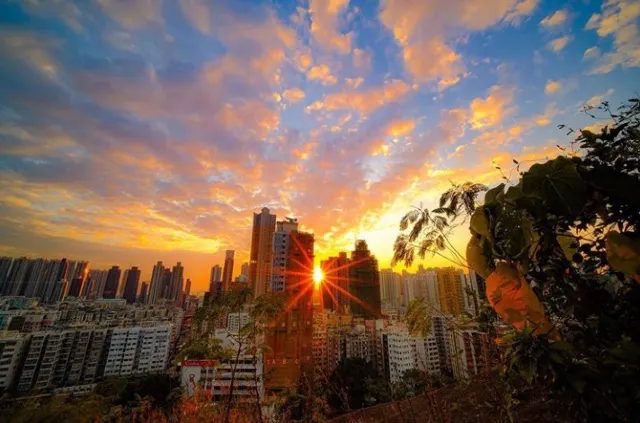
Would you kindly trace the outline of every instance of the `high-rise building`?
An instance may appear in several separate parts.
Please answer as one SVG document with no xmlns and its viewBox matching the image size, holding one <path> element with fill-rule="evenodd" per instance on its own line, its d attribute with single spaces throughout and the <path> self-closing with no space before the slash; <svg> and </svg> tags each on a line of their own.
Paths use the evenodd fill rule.
<svg viewBox="0 0 640 423">
<path fill-rule="evenodd" d="M 183 285 L 183 275 L 184 269 L 180 261 L 172 268 L 171 276 L 167 298 L 172 301 L 178 301 L 182 293 Z"/>
<path fill-rule="evenodd" d="M 155 304 L 161 299 L 164 277 L 165 269 L 163 265 L 162 261 L 158 261 L 156 265 L 154 266 L 151 279 L 147 304 Z"/>
<path fill-rule="evenodd" d="M 5 285 L 6 285 L 13 260 L 11 257 L 0 257 L 0 295 L 5 294 Z"/>
<path fill-rule="evenodd" d="M 52 304 L 63 300 L 67 290 L 67 277 L 69 266 L 69 261 L 65 258 L 58 260 L 53 260 L 49 262 L 49 266 L 46 272 L 45 280 L 44 293 L 39 295 L 41 301 L 48 304 Z"/>
<path fill-rule="evenodd" d="M 210 284 L 213 284 L 217 282 L 221 282 L 222 280 L 222 270 L 221 266 L 217 265 L 214 265 L 211 270 L 210 279 Z"/>
<path fill-rule="evenodd" d="M 227 292 L 230 288 L 233 273 L 234 261 L 234 250 L 227 250 L 225 254 L 225 258 L 222 278 L 223 286 L 224 291 Z"/>
<path fill-rule="evenodd" d="M 351 298 L 351 312 L 354 316 L 358 316 L 370 319 L 375 319 L 381 317 L 380 283 L 380 279 L 377 260 L 369 251 L 366 241 L 362 240 L 357 240 L 355 245 L 355 249 L 352 253 L 349 274 L 350 292 L 354 298 Z"/>
<path fill-rule="evenodd" d="M 321 262 L 321 267 L 325 275 L 325 281 L 322 286 L 323 304 L 325 309 L 332 310 L 341 313 L 348 313 L 350 309 L 350 299 L 345 293 L 350 292 L 349 275 L 349 259 L 346 252 L 340 252 L 337 257 L 332 257 Z"/>
<path fill-rule="evenodd" d="M 171 276 L 171 269 L 167 267 L 164 270 L 160 299 L 165 299 L 169 298 L 170 294 Z"/>
<path fill-rule="evenodd" d="M 28 342 L 28 336 L 22 333 L 10 332 L 5 332 L 0 335 L 0 363 L 3 363 L 0 367 L 0 390 L 7 390 L 13 387 L 14 382 L 19 369 L 20 363 L 25 346 Z"/>
<path fill-rule="evenodd" d="M 148 288 L 149 284 L 147 282 L 143 282 L 141 285 L 140 294 L 138 298 L 138 302 L 141 304 L 146 304 L 147 300 L 148 292 Z"/>
<path fill-rule="evenodd" d="M 91 269 L 88 273 L 87 281 L 83 290 L 83 297 L 97 298 L 101 298 L 106 283 L 106 279 L 108 274 L 108 270 Z"/>
<path fill-rule="evenodd" d="M 42 296 L 46 281 L 45 279 L 47 267 L 48 267 L 50 261 L 40 258 L 38 259 L 30 260 L 28 274 L 21 288 L 17 288 L 18 293 L 27 297 L 35 297 L 39 298 Z"/>
<path fill-rule="evenodd" d="M 401 292 L 402 280 L 400 275 L 391 269 L 382 269 L 380 272 L 381 302 L 389 307 L 395 308 L 401 305 Z"/>
<path fill-rule="evenodd" d="M 265 363 L 266 371 L 270 376 L 267 387 L 273 392 L 294 387 L 302 379 L 311 380 L 313 371 L 313 284 L 312 280 L 314 249 L 314 239 L 313 234 L 297 231 L 297 225 L 281 225 L 274 239 L 274 271 L 285 276 L 272 284 L 273 295 L 284 295 L 287 305 L 286 311 L 282 313 L 278 319 L 270 324 L 266 331 L 266 343 L 271 348 Z M 280 260 L 282 251 L 277 251 L 281 240 L 286 240 L 286 256 L 284 273 Z"/>
<path fill-rule="evenodd" d="M 135 303 L 137 294 L 141 271 L 135 266 L 128 269 L 126 276 L 124 280 L 124 289 L 123 296 L 127 301 L 127 303 L 131 304 Z"/>
<path fill-rule="evenodd" d="M 241 270 L 240 275 L 246 276 L 248 280 L 249 276 L 249 263 L 246 263 L 246 262 L 241 265 Z"/>
<path fill-rule="evenodd" d="M 253 292 L 253 297 L 258 297 L 267 293 L 271 279 L 271 272 L 273 245 L 273 239 L 276 223 L 276 215 L 270 214 L 269 209 L 265 207 L 260 213 L 254 213 L 251 243 L 249 270 L 249 279 Z"/>
<path fill-rule="evenodd" d="M 452 267 L 440 268 L 436 269 L 436 273 L 438 282 L 438 292 L 440 299 L 440 304 L 442 312 L 457 315 L 461 314 L 465 309 L 463 288 L 464 280 L 464 275 L 462 271 Z"/>
<path fill-rule="evenodd" d="M 191 289 L 191 280 L 189 279 L 187 279 L 185 286 L 184 294 L 184 298 L 185 298 L 189 297 Z"/>
<path fill-rule="evenodd" d="M 113 266 L 108 272 L 104 290 L 102 297 L 106 299 L 112 299 L 116 298 L 116 295 L 120 281 L 121 275 L 121 269 L 117 266 Z"/>
<path fill-rule="evenodd" d="M 26 279 L 28 269 L 30 260 L 24 257 L 14 259 L 6 280 L 5 289 L 2 295 L 13 295 L 11 296 L 19 295 L 24 290 L 23 285 Z"/>
</svg>

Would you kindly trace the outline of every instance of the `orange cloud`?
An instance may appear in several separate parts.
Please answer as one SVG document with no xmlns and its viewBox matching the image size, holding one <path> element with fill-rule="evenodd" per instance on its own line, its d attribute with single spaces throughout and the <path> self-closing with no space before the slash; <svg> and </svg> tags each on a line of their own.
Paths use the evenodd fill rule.
<svg viewBox="0 0 640 423">
<path fill-rule="evenodd" d="M 470 124 L 473 129 L 481 129 L 493 127 L 501 123 L 503 119 L 515 110 L 511 105 L 513 98 L 513 89 L 499 86 L 494 86 L 490 88 L 488 97 L 484 99 L 478 97 L 472 101 L 470 107 Z"/>
<path fill-rule="evenodd" d="M 294 59 L 296 66 L 299 71 L 304 72 L 314 63 L 310 54 L 302 53 L 297 53 L 295 59 Z"/>
<path fill-rule="evenodd" d="M 457 83 L 466 71 L 461 56 L 439 39 L 430 40 L 406 46 L 403 51 L 403 57 L 406 69 L 417 81 L 426 82 L 438 80 L 438 86 L 442 89 Z"/>
<path fill-rule="evenodd" d="M 589 72 L 595 74 L 607 74 L 617 67 L 640 67 L 640 40 L 638 22 L 640 15 L 640 7 L 635 0 L 611 0 L 603 3 L 601 14 L 597 13 L 592 15 L 587 23 L 585 28 L 589 30 L 596 30 L 599 37 L 604 38 L 613 36 L 613 47 L 611 51 L 603 54 Z"/>
<path fill-rule="evenodd" d="M 503 0 L 487 8 L 483 2 L 473 0 L 436 0 L 432 1 L 414 0 L 399 1 L 385 0 L 381 5 L 379 19 L 391 32 L 402 49 L 402 55 L 407 71 L 419 82 L 438 81 L 438 88 L 443 89 L 455 84 L 465 75 L 466 71 L 462 58 L 453 48 L 444 41 L 451 30 L 458 29 L 465 31 L 479 31 L 504 21 L 515 24 L 534 9 L 537 3 L 533 0 Z"/>
<path fill-rule="evenodd" d="M 395 120 L 390 123 L 386 128 L 385 132 L 387 136 L 394 137 L 398 137 L 403 136 L 413 131 L 415 127 L 415 121 L 411 119 L 404 119 L 402 120 Z"/>
<path fill-rule="evenodd" d="M 307 76 L 310 80 L 316 80 L 320 81 L 324 85 L 333 85 L 337 83 L 337 78 L 331 74 L 330 68 L 324 64 L 314 66 L 308 71 Z"/>
<path fill-rule="evenodd" d="M 561 83 L 557 81 L 555 81 L 549 80 L 545 86 L 545 94 L 549 95 L 558 92 L 562 87 Z"/>
<path fill-rule="evenodd" d="M 311 111 L 324 109 L 329 110 L 344 110 L 353 109 L 363 114 L 367 114 L 378 109 L 388 103 L 397 101 L 403 97 L 409 92 L 410 88 L 405 82 L 398 80 L 391 80 L 382 86 L 360 91 L 337 92 L 328 94 L 323 101 L 318 101 L 313 103 L 307 107 L 307 111 Z"/>
<path fill-rule="evenodd" d="M 558 10 L 551 15 L 544 18 L 540 23 L 540 25 L 546 28 L 551 28 L 559 26 L 565 23 L 568 18 L 568 13 L 564 10 Z"/>
<path fill-rule="evenodd" d="M 548 48 L 557 53 L 561 52 L 568 44 L 571 40 L 571 36 L 563 36 L 557 38 L 553 40 L 548 43 Z"/>
<path fill-rule="evenodd" d="M 311 32 L 315 40 L 326 49 L 334 49 L 343 54 L 349 53 L 351 49 L 351 34 L 342 34 L 340 30 L 340 24 L 339 19 L 341 14 L 345 12 L 350 0 L 309 0 L 309 10 L 311 17 Z"/>
<path fill-rule="evenodd" d="M 292 103 L 295 103 L 300 101 L 304 99 L 305 97 L 305 92 L 300 89 L 295 88 L 293 89 L 288 89 L 283 92 L 283 97 L 288 101 Z"/>
</svg>

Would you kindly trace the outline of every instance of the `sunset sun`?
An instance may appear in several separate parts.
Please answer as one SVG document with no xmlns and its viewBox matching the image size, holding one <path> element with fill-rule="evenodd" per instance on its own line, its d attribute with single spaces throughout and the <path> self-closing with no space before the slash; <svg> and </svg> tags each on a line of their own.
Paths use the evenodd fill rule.
<svg viewBox="0 0 640 423">
<path fill-rule="evenodd" d="M 316 286 L 320 285 L 324 277 L 324 274 L 322 270 L 319 266 L 316 266 L 314 269 L 313 276 L 313 280 Z"/>
</svg>

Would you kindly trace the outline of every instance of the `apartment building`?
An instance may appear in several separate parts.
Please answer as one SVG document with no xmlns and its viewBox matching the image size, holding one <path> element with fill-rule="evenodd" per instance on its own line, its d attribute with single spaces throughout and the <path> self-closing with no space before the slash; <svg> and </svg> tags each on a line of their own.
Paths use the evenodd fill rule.
<svg viewBox="0 0 640 423">
<path fill-rule="evenodd" d="M 27 341 L 27 336 L 16 332 L 7 332 L 3 333 L 0 333 L 0 390 L 12 389 L 15 376 L 18 371 L 24 348 Z"/>
</svg>

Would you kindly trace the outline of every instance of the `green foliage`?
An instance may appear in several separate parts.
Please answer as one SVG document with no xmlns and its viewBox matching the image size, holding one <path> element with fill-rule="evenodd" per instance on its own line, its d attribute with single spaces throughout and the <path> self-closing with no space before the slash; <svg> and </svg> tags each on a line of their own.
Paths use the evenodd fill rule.
<svg viewBox="0 0 640 423">
<path fill-rule="evenodd" d="M 360 358 L 346 358 L 341 360 L 336 368 L 329 377 L 329 381 L 330 389 L 328 395 L 328 402 L 332 409 L 339 413 L 352 411 L 379 403 L 387 402 L 391 400 L 391 393 L 386 381 L 377 374 L 373 364 Z"/>
<path fill-rule="evenodd" d="M 534 165 L 527 171 L 520 173 L 520 181 L 509 187 L 501 184 L 487 192 L 483 205 L 466 210 L 472 235 L 466 254 L 469 264 L 483 276 L 503 262 L 517 270 L 531 288 L 556 328 L 547 335 L 537 334 L 533 328 L 525 328 L 504 339 L 505 375 L 517 396 L 525 392 L 536 392 L 559 408 L 568 410 L 574 421 L 640 421 L 640 359 L 640 285 L 631 279 L 640 279 L 638 261 L 640 231 L 640 100 L 634 99 L 614 112 L 605 102 L 599 109 L 607 114 L 613 123 L 598 133 L 581 131 L 573 144 L 580 150 L 577 155 L 563 156 Z M 395 244 L 395 259 L 410 264 L 416 246 L 402 239 L 402 233 Z M 496 314 L 487 308 L 480 319 L 484 328 L 491 328 Z M 431 251 L 436 254 L 447 250 L 455 256 L 446 239 L 441 245 L 431 244 Z M 444 213 L 448 226 L 460 215 Z M 441 196 L 443 204 L 452 201 L 449 190 Z"/>
<path fill-rule="evenodd" d="M 573 162 L 567 157 L 560 156 L 543 164 L 535 164 L 522 177 L 522 194 L 539 200 L 550 212 L 574 217 L 580 213 L 586 201 L 586 194 L 585 185 Z"/>
</svg>

